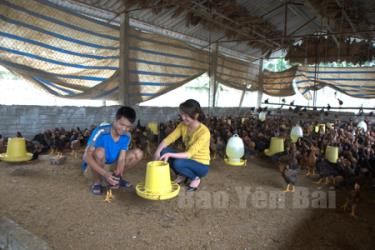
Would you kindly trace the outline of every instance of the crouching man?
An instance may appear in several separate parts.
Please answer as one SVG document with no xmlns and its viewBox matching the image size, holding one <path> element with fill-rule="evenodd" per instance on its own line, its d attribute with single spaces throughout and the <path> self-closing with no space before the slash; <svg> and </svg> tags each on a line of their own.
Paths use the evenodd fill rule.
<svg viewBox="0 0 375 250">
<path fill-rule="evenodd" d="M 143 152 L 139 149 L 135 149 L 129 150 L 129 145 L 131 141 L 131 136 L 130 132 L 136 119 L 136 112 L 130 107 L 122 106 L 124 107 L 119 108 L 112 124 L 101 124 L 100 126 L 93 130 L 84 153 L 83 158 L 82 170 L 85 176 L 93 179 L 93 183 L 91 187 L 91 192 L 96 195 L 103 194 L 104 188 L 101 184 L 103 177 L 112 188 L 125 187 L 131 187 L 131 184 L 123 178 L 124 172 L 133 167 L 143 158 Z"/>
</svg>

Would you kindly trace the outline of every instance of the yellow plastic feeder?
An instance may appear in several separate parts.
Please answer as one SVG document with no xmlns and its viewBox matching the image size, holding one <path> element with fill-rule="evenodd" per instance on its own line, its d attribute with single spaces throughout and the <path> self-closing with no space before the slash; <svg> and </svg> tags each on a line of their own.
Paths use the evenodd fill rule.
<svg viewBox="0 0 375 250">
<path fill-rule="evenodd" d="M 271 140 L 270 144 L 270 148 L 264 150 L 265 155 L 270 156 L 271 156 L 277 153 L 284 152 L 284 139 L 280 137 L 272 137 Z"/>
<path fill-rule="evenodd" d="M 136 192 L 140 197 L 151 200 L 164 200 L 173 198 L 177 196 L 180 190 L 180 186 L 170 180 L 170 168 L 168 163 L 163 161 L 150 161 L 147 165 L 145 181 L 136 185 Z"/>
<path fill-rule="evenodd" d="M 325 154 L 325 159 L 332 163 L 337 163 L 338 157 L 338 147 L 331 146 L 327 146 Z"/>
<path fill-rule="evenodd" d="M 10 138 L 8 139 L 8 143 L 7 150 L 5 154 L 0 154 L 0 160 L 8 162 L 21 162 L 28 161 L 32 159 L 33 154 L 31 153 L 26 152 L 26 145 L 25 138 L 19 138 L 15 137 L 17 138 Z"/>
<path fill-rule="evenodd" d="M 156 122 L 149 122 L 148 125 L 148 127 L 154 135 L 158 135 L 159 134 L 158 123 Z"/>
</svg>

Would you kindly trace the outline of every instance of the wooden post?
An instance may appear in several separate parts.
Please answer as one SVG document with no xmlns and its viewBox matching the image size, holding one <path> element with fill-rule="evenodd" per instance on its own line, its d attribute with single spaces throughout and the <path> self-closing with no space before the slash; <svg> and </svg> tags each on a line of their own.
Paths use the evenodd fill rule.
<svg viewBox="0 0 375 250">
<path fill-rule="evenodd" d="M 240 101 L 239 106 L 240 109 L 242 107 L 244 98 L 246 93 L 247 85 L 248 84 L 246 84 L 243 90 Z"/>
<path fill-rule="evenodd" d="M 121 14 L 120 35 L 120 45 L 119 68 L 119 104 L 128 106 L 131 104 L 129 98 L 130 97 L 129 92 L 129 78 L 130 80 L 129 71 L 129 59 L 128 61 L 129 53 L 129 16 L 125 13 Z"/>
<path fill-rule="evenodd" d="M 251 86 L 250 84 L 246 83 L 243 90 L 240 101 L 239 106 L 241 108 L 243 104 L 243 100 L 244 100 L 247 89 L 247 88 Z M 252 65 L 252 64 L 250 62 L 248 69 L 250 75 L 252 73 L 250 73 Z"/>
<path fill-rule="evenodd" d="M 282 46 L 286 45 L 285 44 L 285 40 L 287 35 L 287 29 L 288 13 L 288 1 L 286 0 L 284 2 L 284 28 L 283 33 Z"/>
<path fill-rule="evenodd" d="M 263 58 L 264 57 L 260 58 L 259 66 L 258 81 L 258 94 L 257 103 L 257 107 L 258 109 L 261 105 L 262 98 L 263 92 Z"/>
</svg>

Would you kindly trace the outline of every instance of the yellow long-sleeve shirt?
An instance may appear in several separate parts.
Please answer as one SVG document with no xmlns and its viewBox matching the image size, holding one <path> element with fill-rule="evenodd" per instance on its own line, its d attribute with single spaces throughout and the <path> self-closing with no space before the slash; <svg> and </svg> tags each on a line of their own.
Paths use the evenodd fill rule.
<svg viewBox="0 0 375 250">
<path fill-rule="evenodd" d="M 192 133 L 188 133 L 188 128 L 185 124 L 181 122 L 172 133 L 169 134 L 164 140 L 164 142 L 167 146 L 174 142 L 181 137 L 185 146 L 186 151 L 188 154 L 189 158 L 196 161 L 209 166 L 210 158 L 210 151 L 209 147 L 210 143 L 210 131 L 205 125 L 201 123 L 197 129 Z"/>
</svg>

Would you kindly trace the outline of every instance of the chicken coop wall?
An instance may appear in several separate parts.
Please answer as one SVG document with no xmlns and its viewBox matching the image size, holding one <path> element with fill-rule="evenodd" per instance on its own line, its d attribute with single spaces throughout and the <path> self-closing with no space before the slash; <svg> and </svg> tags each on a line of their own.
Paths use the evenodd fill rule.
<svg viewBox="0 0 375 250">
<path fill-rule="evenodd" d="M 68 106 L 60 107 L 29 106 L 17 105 L 12 106 L 0 105 L 0 134 L 4 136 L 14 136 L 18 130 L 27 138 L 33 137 L 36 134 L 42 132 L 46 129 L 52 129 L 56 127 L 61 128 L 70 129 L 78 126 L 81 128 L 87 128 L 93 125 L 97 125 L 104 121 L 111 122 L 119 106 L 99 107 L 72 107 Z M 137 117 L 141 121 L 141 125 L 145 125 L 149 122 L 154 121 L 160 122 L 178 119 L 178 112 L 177 108 L 161 107 L 143 107 L 135 106 Z M 237 115 L 246 111 L 236 108 L 212 108 L 209 113 L 219 117 L 229 115 Z M 205 111 L 208 112 L 207 108 Z"/>
<path fill-rule="evenodd" d="M 74 107 L 70 106 L 58 107 L 15 105 L 10 106 L 0 105 L 0 134 L 6 137 L 10 137 L 15 136 L 17 131 L 20 131 L 25 138 L 30 139 L 35 135 L 47 129 L 60 128 L 70 129 L 75 127 L 88 128 L 92 125 L 97 125 L 104 121 L 111 122 L 119 106 L 97 107 Z M 166 122 L 178 119 L 178 109 L 170 107 L 146 107 L 134 106 L 137 113 L 137 120 L 140 119 L 142 127 L 148 124 L 147 123 L 152 121 L 161 122 Z M 220 117 L 227 116 L 238 117 L 246 114 L 247 116 L 251 113 L 250 108 L 221 108 L 216 107 L 209 110 L 203 107 L 204 112 L 213 116 Z M 337 119 L 346 120 L 353 119 L 357 120 L 364 119 L 350 112 L 330 112 L 326 115 L 322 113 L 320 115 L 315 112 L 311 111 L 313 115 L 313 120 L 330 121 Z M 306 114 L 302 116 L 298 113 L 287 110 L 278 111 L 274 110 L 271 116 L 277 116 L 291 119 L 296 123 L 301 120 L 307 119 Z M 371 123 L 375 123 L 375 116 L 365 118 Z M 258 114 L 252 111 L 255 118 Z"/>
</svg>

